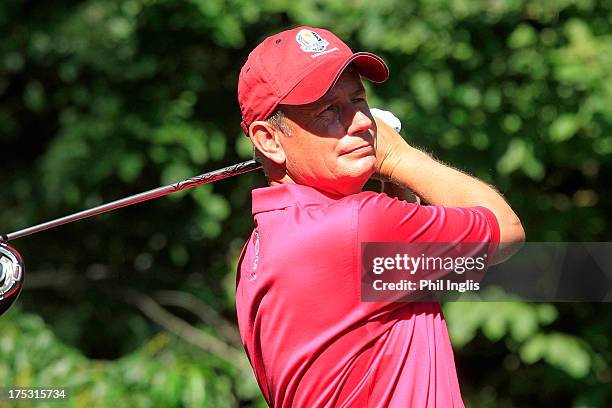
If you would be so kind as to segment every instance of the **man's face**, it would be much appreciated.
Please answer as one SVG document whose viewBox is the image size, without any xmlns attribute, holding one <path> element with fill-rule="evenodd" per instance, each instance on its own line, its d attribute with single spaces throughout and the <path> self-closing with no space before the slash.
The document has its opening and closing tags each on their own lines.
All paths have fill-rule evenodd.
<svg viewBox="0 0 612 408">
<path fill-rule="evenodd" d="M 308 105 L 292 106 L 285 105 L 281 108 L 287 117 L 290 134 L 282 136 L 280 142 L 286 156 L 286 173 L 295 183 L 307 185 L 335 194 L 349 195 L 360 191 L 375 170 L 376 161 L 374 144 L 376 132 L 376 125 L 370 113 L 364 89 L 359 75 L 355 69 L 349 68 L 341 76 L 335 86 L 328 91 L 321 99 Z"/>
</svg>

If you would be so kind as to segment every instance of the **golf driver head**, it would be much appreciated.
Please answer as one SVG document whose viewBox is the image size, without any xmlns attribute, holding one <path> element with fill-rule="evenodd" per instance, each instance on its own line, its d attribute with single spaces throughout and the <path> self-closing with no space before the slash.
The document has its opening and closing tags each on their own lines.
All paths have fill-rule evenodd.
<svg viewBox="0 0 612 408">
<path fill-rule="evenodd" d="M 25 269 L 22 258 L 18 252 L 13 248 L 4 243 L 0 243 L 0 315 L 6 312 L 15 301 L 21 291 L 23 286 Z"/>
</svg>

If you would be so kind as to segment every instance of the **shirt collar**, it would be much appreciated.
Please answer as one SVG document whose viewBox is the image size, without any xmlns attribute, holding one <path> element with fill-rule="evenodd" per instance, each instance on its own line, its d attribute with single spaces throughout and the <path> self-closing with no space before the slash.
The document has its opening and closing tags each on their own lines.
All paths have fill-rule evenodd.
<svg viewBox="0 0 612 408">
<path fill-rule="evenodd" d="M 252 211 L 253 215 L 263 212 L 281 209 L 298 204 L 302 205 L 315 204 L 326 205 L 336 201 L 342 197 L 318 190 L 310 186 L 295 184 L 282 184 L 256 189 L 252 191 Z"/>
</svg>

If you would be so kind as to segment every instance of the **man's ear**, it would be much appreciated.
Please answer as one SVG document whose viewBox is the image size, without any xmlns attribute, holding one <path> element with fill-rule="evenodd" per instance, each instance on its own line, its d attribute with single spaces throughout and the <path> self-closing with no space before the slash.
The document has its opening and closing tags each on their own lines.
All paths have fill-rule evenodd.
<svg viewBox="0 0 612 408">
<path fill-rule="evenodd" d="M 273 162 L 279 165 L 284 165 L 286 158 L 284 150 L 280 142 L 281 131 L 267 122 L 265 121 L 254 121 L 249 127 L 249 136 L 255 148 L 266 157 Z"/>
</svg>

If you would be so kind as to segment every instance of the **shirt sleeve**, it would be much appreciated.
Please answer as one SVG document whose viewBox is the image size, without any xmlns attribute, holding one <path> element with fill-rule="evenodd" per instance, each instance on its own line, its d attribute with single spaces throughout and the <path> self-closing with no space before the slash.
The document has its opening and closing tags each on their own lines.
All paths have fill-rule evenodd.
<svg viewBox="0 0 612 408">
<path fill-rule="evenodd" d="M 439 288 L 427 289 L 386 290 L 376 287 L 376 282 L 384 277 L 385 282 L 397 283 L 407 279 L 418 284 L 424 280 L 435 281 L 441 279 L 464 282 L 470 280 L 477 282 L 483 278 L 499 244 L 500 235 L 499 224 L 494 214 L 488 209 L 481 206 L 467 207 L 457 207 L 430 205 L 411 203 L 374 192 L 365 192 L 360 194 L 357 213 L 358 221 L 357 234 L 360 254 L 359 259 L 361 266 L 361 292 L 362 300 L 377 302 L 405 302 L 425 298 L 429 299 L 428 290 L 440 290 Z M 467 265 L 466 259 L 472 259 L 471 267 L 461 267 L 462 271 L 452 265 L 460 260 Z M 363 307 L 370 311 L 382 306 L 378 303 Z M 441 266 L 448 258 L 454 261 L 448 266 Z M 474 267 L 479 261 L 484 267 Z M 473 243 L 470 245 L 455 245 L 463 243 Z M 452 269 L 457 273 L 449 273 Z M 422 263 L 416 264 L 417 259 Z"/>
<path fill-rule="evenodd" d="M 483 206 L 467 207 L 453 207 L 433 205 L 422 205 L 392 198 L 383 193 L 365 192 L 360 194 L 360 199 L 358 205 L 358 242 L 445 242 L 456 243 L 460 242 L 491 243 L 489 256 L 492 256 L 499 243 L 500 235 L 499 224 L 493 212 Z"/>
</svg>

